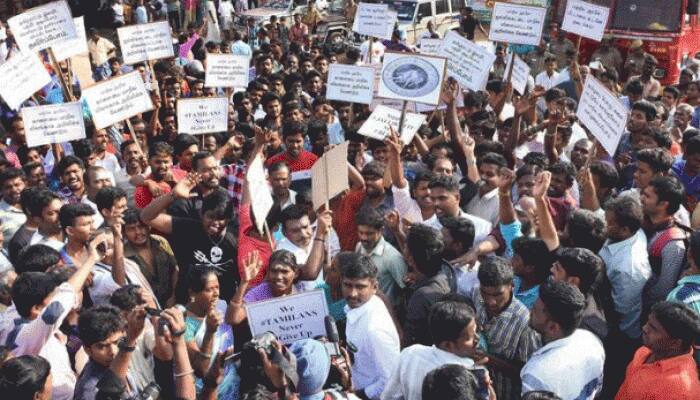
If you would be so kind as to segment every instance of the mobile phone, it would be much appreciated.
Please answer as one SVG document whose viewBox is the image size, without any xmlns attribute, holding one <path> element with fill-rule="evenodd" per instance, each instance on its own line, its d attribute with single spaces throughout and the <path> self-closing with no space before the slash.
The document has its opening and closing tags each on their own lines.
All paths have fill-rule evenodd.
<svg viewBox="0 0 700 400">
<path fill-rule="evenodd" d="M 478 399 L 489 400 L 489 390 L 486 377 L 487 370 L 482 368 L 470 369 L 470 371 L 475 377 L 478 383 L 478 390 L 476 394 Z"/>
<path fill-rule="evenodd" d="M 146 313 L 150 316 L 160 316 L 162 312 L 162 310 L 154 308 L 149 307 L 145 307 L 145 309 Z"/>
</svg>

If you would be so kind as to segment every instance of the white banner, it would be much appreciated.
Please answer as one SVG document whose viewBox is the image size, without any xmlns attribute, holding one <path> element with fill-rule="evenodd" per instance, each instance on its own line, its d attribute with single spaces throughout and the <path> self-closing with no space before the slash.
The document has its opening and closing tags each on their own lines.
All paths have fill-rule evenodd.
<svg viewBox="0 0 700 400">
<path fill-rule="evenodd" d="M 168 21 L 161 21 L 152 23 L 131 25 L 117 29 L 122 54 L 124 63 L 128 64 L 139 63 L 137 62 L 173 57 L 174 53 L 172 40 L 171 29 Z"/>
<path fill-rule="evenodd" d="M 523 60 L 513 53 L 508 58 L 506 69 L 506 73 L 504 74 L 503 81 L 507 81 L 507 74 L 510 69 L 510 65 L 514 57 L 515 63 L 513 67 L 511 81 L 513 87 L 516 91 L 524 96 L 527 85 L 530 72 L 530 67 Z"/>
<path fill-rule="evenodd" d="M 43 64 L 39 59 L 36 53 L 28 52 L 20 52 L 14 54 L 4 63 L 0 67 L 0 95 L 12 110 L 17 110 L 23 102 L 52 81 Z"/>
<path fill-rule="evenodd" d="M 224 97 L 214 97 L 210 98 L 201 98 L 181 99 L 177 101 L 177 107 L 178 133 L 187 133 L 193 135 L 227 131 L 228 127 L 228 100 Z"/>
<path fill-rule="evenodd" d="M 347 65 L 334 63 L 329 66 L 326 97 L 331 100 L 337 100 L 356 103 L 368 104 L 372 103 L 374 87 L 375 68 L 371 67 Z"/>
<path fill-rule="evenodd" d="M 547 9 L 542 7 L 536 7 L 513 4 L 502 2 L 496 2 L 493 9 L 489 36 L 489 40 L 495 42 L 505 42 L 515 44 L 522 44 L 535 46 L 539 45 L 543 30 Z"/>
<path fill-rule="evenodd" d="M 229 54 L 223 54 L 207 53 L 206 60 L 205 87 L 240 88 L 244 89 L 248 86 L 250 58 L 246 56 Z"/>
<path fill-rule="evenodd" d="M 256 227 L 261 235 L 265 235 L 264 228 L 267 216 L 274 203 L 265 173 L 262 157 L 256 157 L 248 168 L 245 179 L 247 180 L 250 194 L 252 212 L 255 217 Z"/>
<path fill-rule="evenodd" d="M 7 22 L 10 29 L 21 51 L 36 52 L 45 49 L 69 39 L 74 39 L 77 35 L 70 9 L 65 1 L 57 1 L 37 7 L 31 9 L 23 13 L 10 18 Z"/>
<path fill-rule="evenodd" d="M 91 87 L 83 89 L 82 96 L 86 101 L 92 114 L 95 126 L 99 129 L 109 126 L 143 112 L 149 111 L 154 107 L 140 74 L 136 72 L 132 72 L 99 83 Z"/>
<path fill-rule="evenodd" d="M 86 137 L 82 110 L 82 104 L 79 102 L 66 103 L 22 108 L 21 113 L 24 123 L 27 145 L 30 148 L 47 144 L 67 142 L 74 140 L 82 139 Z"/>
<path fill-rule="evenodd" d="M 358 34 L 390 40 L 397 14 L 389 9 L 387 4 L 358 3 L 352 30 Z"/>
<path fill-rule="evenodd" d="M 423 54 L 434 55 L 438 55 L 440 48 L 442 45 L 443 41 L 442 39 L 426 38 L 422 38 L 420 41 L 420 53 Z"/>
<path fill-rule="evenodd" d="M 384 140 L 390 133 L 390 125 L 397 133 L 401 114 L 401 111 L 381 105 L 377 105 L 371 115 L 362 125 L 358 131 L 359 134 L 379 140 Z M 420 127 L 427 119 L 427 115 L 406 112 L 402 131 L 400 135 L 401 141 L 405 144 L 409 144 Z"/>
<path fill-rule="evenodd" d="M 607 23 L 610 9 L 606 7 L 590 4 L 586 2 L 578 0 L 568 0 L 562 26 L 563 30 L 598 41 L 602 40 Z"/>
<path fill-rule="evenodd" d="M 87 40 L 84 23 L 84 17 L 73 18 L 77 35 L 76 39 L 69 39 L 67 40 L 52 46 L 53 51 L 57 61 L 61 61 L 79 54 L 86 54 L 89 52 L 87 44 Z"/>
<path fill-rule="evenodd" d="M 626 127 L 629 112 L 625 105 L 601 83 L 591 75 L 586 77 L 584 87 L 576 114 L 580 121 L 599 141 L 609 155 L 613 156 Z"/>
<path fill-rule="evenodd" d="M 444 76 L 446 60 L 440 57 L 407 53 L 398 53 L 388 52 L 384 55 L 378 91 L 378 97 L 398 99 L 438 105 L 441 87 Z"/>
<path fill-rule="evenodd" d="M 253 336 L 269 331 L 274 333 L 279 341 L 287 345 L 302 339 L 312 339 L 317 336 L 326 336 L 324 319 L 328 314 L 328 308 L 323 290 L 314 290 L 294 295 L 275 298 L 263 301 L 246 304 L 245 307 L 251 332 Z"/>
<path fill-rule="evenodd" d="M 446 36 L 440 49 L 439 54 L 447 59 L 447 75 L 456 79 L 461 86 L 475 91 L 483 90 L 491 68 L 496 58 L 495 54 L 461 36 L 454 31 L 450 31 Z"/>
</svg>

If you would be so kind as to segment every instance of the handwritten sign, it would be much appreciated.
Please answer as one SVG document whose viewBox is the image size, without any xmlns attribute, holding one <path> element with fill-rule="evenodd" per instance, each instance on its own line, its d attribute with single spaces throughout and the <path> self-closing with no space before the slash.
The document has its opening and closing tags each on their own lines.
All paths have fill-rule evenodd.
<svg viewBox="0 0 700 400">
<path fill-rule="evenodd" d="M 109 126 L 138 114 L 151 110 L 153 105 L 140 74 L 136 72 L 132 72 L 99 83 L 82 91 L 82 95 L 86 100 L 92 115 L 95 126 L 99 129 Z"/>
<path fill-rule="evenodd" d="M 206 62 L 205 87 L 229 87 L 244 88 L 248 86 L 250 58 L 246 56 L 229 54 L 222 54 L 208 53 L 206 57 Z"/>
<path fill-rule="evenodd" d="M 314 209 L 318 209 L 325 204 L 325 203 L 349 188 L 348 177 L 348 169 L 343 167 L 347 162 L 347 156 L 348 142 L 346 141 L 336 146 L 324 153 L 322 157 L 315 162 L 311 170 L 312 184 L 312 201 Z"/>
<path fill-rule="evenodd" d="M 420 39 L 420 53 L 424 54 L 433 55 L 438 55 L 441 46 L 442 46 L 443 39 L 425 38 Z"/>
<path fill-rule="evenodd" d="M 520 5 L 501 2 L 497 2 L 494 6 L 492 14 L 491 25 L 489 35 L 489 40 L 496 42 L 505 42 L 509 43 L 531 45 L 535 46 L 540 44 L 540 39 L 542 34 L 547 8 Z"/>
<path fill-rule="evenodd" d="M 24 107 L 21 112 L 24 123 L 27 143 L 27 147 L 34 147 L 54 143 L 58 143 L 81 139 L 86 137 L 82 110 L 82 106 L 80 102 L 67 103 L 32 107 Z"/>
<path fill-rule="evenodd" d="M 15 110 L 19 108 L 22 103 L 36 92 L 46 85 L 51 82 L 50 76 L 36 54 L 29 52 L 21 52 L 15 54 L 8 60 L 0 66 L 0 95 L 11 109 Z"/>
<path fill-rule="evenodd" d="M 22 51 L 35 52 L 45 49 L 69 39 L 74 39 L 77 35 L 70 9 L 65 1 L 57 1 L 33 8 L 23 13 L 11 18 L 7 21 L 9 27 L 12 32 L 19 47 Z"/>
<path fill-rule="evenodd" d="M 450 31 L 446 36 L 440 49 L 439 54 L 447 59 L 447 75 L 456 79 L 461 86 L 476 91 L 483 90 L 491 67 L 496 58 L 495 54 L 489 52 L 484 48 L 464 38 L 454 31 Z"/>
<path fill-rule="evenodd" d="M 88 51 L 84 22 L 84 17 L 73 18 L 77 35 L 75 39 L 69 39 L 52 46 L 53 51 L 57 61 L 62 61 L 70 57 L 81 54 L 87 54 L 89 50 Z"/>
<path fill-rule="evenodd" d="M 228 127 L 228 100 L 224 97 L 215 97 L 213 98 L 204 98 L 182 99 L 178 100 L 177 105 L 178 133 L 201 134 L 226 131 Z"/>
<path fill-rule="evenodd" d="M 610 9 L 606 7 L 590 4 L 586 2 L 578 0 L 568 0 L 562 26 L 563 30 L 598 41 L 602 39 L 608 19 Z"/>
<path fill-rule="evenodd" d="M 375 68 L 340 64 L 335 63 L 330 65 L 328 73 L 328 80 L 326 97 L 331 100 L 337 100 L 365 104 L 369 104 L 372 102 L 374 87 Z"/>
<path fill-rule="evenodd" d="M 629 112 L 625 106 L 620 102 L 618 98 L 608 91 L 606 87 L 596 79 L 590 75 L 586 78 L 584 87 L 576 114 L 582 124 L 590 130 L 592 134 L 596 137 L 609 155 L 614 155 L 621 137 L 624 133 L 627 122 Z"/>
<path fill-rule="evenodd" d="M 386 52 L 384 58 L 382 66 L 378 91 L 379 97 L 407 100 L 436 105 L 438 104 L 442 82 L 444 76 L 446 60 L 440 57 L 407 53 L 398 53 Z"/>
<path fill-rule="evenodd" d="M 513 67 L 511 81 L 514 90 L 524 96 L 527 85 L 530 72 L 530 67 L 521 59 L 514 53 L 512 53 L 507 62 L 506 71 L 510 71 L 510 65 L 513 59 L 516 61 Z M 507 81 L 507 74 L 504 74 L 503 81 Z"/>
<path fill-rule="evenodd" d="M 323 290 L 314 290 L 295 295 L 281 297 L 263 301 L 246 304 L 245 307 L 251 331 L 253 336 L 269 331 L 274 333 L 280 341 L 287 345 L 296 341 L 326 335 L 324 319 L 328 312 L 328 308 Z"/>
<path fill-rule="evenodd" d="M 174 53 L 171 32 L 168 21 L 162 21 L 146 24 L 139 24 L 118 28 L 117 30 L 124 63 L 131 64 L 143 61 L 173 57 Z"/>
<path fill-rule="evenodd" d="M 352 30 L 358 34 L 390 40 L 396 17 L 396 12 L 391 20 L 390 11 L 387 4 L 358 3 Z"/>
<path fill-rule="evenodd" d="M 389 125 L 397 132 L 402 111 L 381 105 L 377 105 L 371 115 L 362 125 L 358 131 L 359 134 L 379 140 L 384 140 L 390 133 Z M 427 115 L 406 112 L 403 129 L 400 135 L 401 141 L 405 144 L 409 144 L 420 127 L 426 121 Z"/>
</svg>

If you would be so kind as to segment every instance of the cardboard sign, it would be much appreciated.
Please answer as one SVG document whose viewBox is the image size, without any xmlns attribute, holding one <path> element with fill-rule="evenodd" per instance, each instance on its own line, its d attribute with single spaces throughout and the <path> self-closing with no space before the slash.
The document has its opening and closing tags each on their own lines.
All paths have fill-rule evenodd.
<svg viewBox="0 0 700 400">
<path fill-rule="evenodd" d="M 174 53 L 170 26 L 168 21 L 163 21 L 146 24 L 139 24 L 123 27 L 117 29 L 122 54 L 125 64 L 131 64 L 151 60 L 173 57 Z"/>
<path fill-rule="evenodd" d="M 141 76 L 138 72 L 132 72 L 99 83 L 82 91 L 82 96 L 86 101 L 92 114 L 93 120 L 96 128 L 101 129 L 131 117 L 137 114 L 149 111 L 154 107 Z"/>
<path fill-rule="evenodd" d="M 506 74 L 504 74 L 503 81 L 507 81 L 507 73 L 510 69 L 510 65 L 513 59 L 516 60 L 512 71 L 511 82 L 514 90 L 524 96 L 527 85 L 530 72 L 530 67 L 521 59 L 514 53 L 510 55 L 512 56 L 507 58 Z"/>
<path fill-rule="evenodd" d="M 263 301 L 245 304 L 249 325 L 253 336 L 269 331 L 274 333 L 280 342 L 288 345 L 298 340 L 312 338 L 326 335 L 324 319 L 328 314 L 328 308 L 323 290 L 314 290 L 294 295 L 275 298 Z"/>
<path fill-rule="evenodd" d="M 76 39 L 69 39 L 53 46 L 52 48 L 57 61 L 61 61 L 79 54 L 87 54 L 89 50 L 87 45 L 87 41 L 84 23 L 84 17 L 73 18 L 77 35 Z"/>
<path fill-rule="evenodd" d="M 326 97 L 331 100 L 337 100 L 356 103 L 366 104 L 370 104 L 373 98 L 374 86 L 375 68 L 369 67 L 346 65 L 334 63 L 330 65 L 328 73 L 328 80 L 326 92 Z"/>
<path fill-rule="evenodd" d="M 51 82 L 50 76 L 36 54 L 29 52 L 19 52 L 10 57 L 7 61 L 0 66 L 0 95 L 12 110 L 17 110 L 24 101 L 38 91 Z"/>
<path fill-rule="evenodd" d="M 439 54 L 447 59 L 447 75 L 456 79 L 461 86 L 475 91 L 483 90 L 493 63 L 496 58 L 495 54 L 489 52 L 484 48 L 464 38 L 454 31 L 450 31 L 446 36 L 440 49 Z"/>
<path fill-rule="evenodd" d="M 69 39 L 75 39 L 77 35 L 70 9 L 65 1 L 56 1 L 29 10 L 11 18 L 7 21 L 8 25 L 11 30 L 20 49 L 29 52 L 37 52 L 45 49 Z"/>
<path fill-rule="evenodd" d="M 221 54 L 207 53 L 206 61 L 205 87 L 219 87 L 226 88 L 230 87 L 237 88 L 245 88 L 248 86 L 250 58 L 246 56 L 229 54 Z"/>
<path fill-rule="evenodd" d="M 262 158 L 258 155 L 247 169 L 246 178 L 250 194 L 252 211 L 256 222 L 256 227 L 261 235 L 264 235 L 264 229 L 266 218 L 274 203 L 266 177 Z"/>
<path fill-rule="evenodd" d="M 407 53 L 398 53 L 386 52 L 384 58 L 380 78 L 378 93 L 379 97 L 414 101 L 429 104 L 438 105 L 440 92 L 445 70 L 446 59 L 440 57 Z"/>
<path fill-rule="evenodd" d="M 489 37 L 489 41 L 531 45 L 535 46 L 539 45 L 548 8 L 527 6 L 507 3 L 503 2 L 496 2 L 493 9 Z"/>
<path fill-rule="evenodd" d="M 358 34 L 390 40 L 396 18 L 395 11 L 392 18 L 387 4 L 374 4 L 361 2 L 357 5 L 357 9 L 352 30 Z"/>
<path fill-rule="evenodd" d="M 228 127 L 228 100 L 224 97 L 214 97 L 210 98 L 204 98 L 182 99 L 178 100 L 177 105 L 178 133 L 187 133 L 193 135 L 227 131 Z"/>
<path fill-rule="evenodd" d="M 390 133 L 389 124 L 397 132 L 401 114 L 400 110 L 387 107 L 379 104 L 374 110 L 370 116 L 362 125 L 358 131 L 359 134 L 379 140 L 384 140 Z M 426 120 L 427 115 L 406 112 L 403 129 L 400 135 L 401 141 L 405 144 L 409 144 L 420 127 Z"/>
<path fill-rule="evenodd" d="M 443 39 L 426 38 L 422 38 L 419 43 L 420 53 L 423 54 L 434 55 L 438 55 L 441 46 L 442 46 Z"/>
<path fill-rule="evenodd" d="M 322 157 L 315 162 L 311 170 L 312 184 L 312 201 L 314 209 L 318 209 L 333 198 L 349 188 L 348 175 L 348 168 L 343 168 L 347 163 L 347 156 L 348 142 L 346 141 L 336 146 L 324 153 Z"/>
<path fill-rule="evenodd" d="M 609 92 L 605 86 L 592 76 L 590 75 L 586 78 L 584 87 L 576 114 L 582 124 L 590 130 L 592 134 L 596 137 L 609 155 L 614 155 L 621 137 L 624 133 L 627 122 L 629 112 L 616 96 Z"/>
<path fill-rule="evenodd" d="M 602 40 L 607 23 L 610 9 L 606 7 L 592 4 L 579 0 L 568 0 L 562 26 L 563 30 L 598 41 Z"/>
<path fill-rule="evenodd" d="M 26 107 L 21 110 L 22 117 L 24 122 L 27 145 L 29 148 L 48 144 L 65 142 L 86 138 L 82 109 L 82 106 L 80 102 L 67 103 L 32 107 Z"/>
</svg>

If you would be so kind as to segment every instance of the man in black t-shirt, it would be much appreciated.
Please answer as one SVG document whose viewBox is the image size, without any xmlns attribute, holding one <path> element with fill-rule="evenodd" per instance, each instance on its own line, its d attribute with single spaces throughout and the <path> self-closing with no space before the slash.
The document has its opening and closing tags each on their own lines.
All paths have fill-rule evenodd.
<svg viewBox="0 0 700 400">
<path fill-rule="evenodd" d="M 473 16 L 473 9 L 470 7 L 465 7 L 461 8 L 461 14 L 459 32 L 469 40 L 474 41 L 476 27 L 486 36 L 488 36 L 487 32 L 486 32 L 478 19 Z"/>
</svg>

